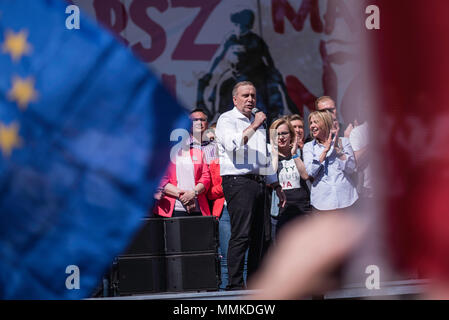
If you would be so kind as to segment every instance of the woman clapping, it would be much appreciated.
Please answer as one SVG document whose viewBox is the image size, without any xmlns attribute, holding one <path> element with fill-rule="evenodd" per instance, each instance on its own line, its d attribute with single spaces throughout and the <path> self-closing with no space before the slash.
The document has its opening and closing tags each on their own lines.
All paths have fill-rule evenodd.
<svg viewBox="0 0 449 320">
<path fill-rule="evenodd" d="M 295 137 L 296 133 L 288 119 L 285 117 L 274 121 L 270 127 L 271 145 L 271 152 L 273 159 L 273 163 L 277 171 L 278 179 L 287 199 L 286 204 L 283 208 L 279 208 L 275 203 L 272 203 L 271 211 L 273 230 L 273 236 L 278 233 L 282 226 L 294 218 L 306 215 L 311 212 L 310 201 L 310 191 L 306 183 L 308 176 L 307 172 L 295 145 L 296 141 Z M 277 196 L 273 191 L 273 197 Z"/>
<path fill-rule="evenodd" d="M 310 114 L 308 119 L 310 130 L 313 140 L 304 145 L 304 163 L 308 174 L 314 178 L 311 189 L 311 205 L 316 209 L 320 211 L 335 210 L 349 207 L 357 201 L 358 197 L 355 185 L 351 178 L 351 174 L 355 173 L 356 165 L 354 154 L 349 141 L 347 138 L 338 138 L 338 129 L 334 127 L 332 116 L 328 111 L 315 111 Z"/>
</svg>

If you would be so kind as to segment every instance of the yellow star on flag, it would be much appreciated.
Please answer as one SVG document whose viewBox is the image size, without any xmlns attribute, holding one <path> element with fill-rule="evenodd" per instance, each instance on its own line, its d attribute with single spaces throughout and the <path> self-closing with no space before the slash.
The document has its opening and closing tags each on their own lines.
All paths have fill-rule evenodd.
<svg viewBox="0 0 449 320">
<path fill-rule="evenodd" d="M 9 157 L 11 153 L 13 148 L 15 148 L 20 147 L 22 143 L 21 139 L 18 134 L 19 126 L 15 122 L 10 125 L 5 125 L 2 123 L 0 123 L 0 148 L 4 156 L 5 156 Z"/>
<path fill-rule="evenodd" d="M 17 61 L 24 55 L 30 53 L 31 49 L 30 45 L 27 41 L 28 32 L 24 30 L 20 31 L 21 32 L 15 33 L 9 29 L 5 34 L 5 40 L 2 47 L 2 51 L 5 53 L 9 53 L 12 57 L 13 61 Z"/>
<path fill-rule="evenodd" d="M 13 79 L 13 85 L 12 89 L 8 92 L 8 96 L 11 101 L 17 102 L 19 108 L 23 110 L 27 108 L 29 103 L 37 99 L 37 93 L 34 88 L 34 79 L 31 77 L 25 79 L 15 76 Z"/>
</svg>

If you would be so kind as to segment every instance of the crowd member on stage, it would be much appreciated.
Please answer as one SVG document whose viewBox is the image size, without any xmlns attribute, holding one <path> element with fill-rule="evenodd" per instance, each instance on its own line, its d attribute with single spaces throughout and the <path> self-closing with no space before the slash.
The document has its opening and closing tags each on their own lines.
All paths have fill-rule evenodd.
<svg viewBox="0 0 449 320">
<path fill-rule="evenodd" d="M 299 217 L 303 217 L 311 212 L 310 201 L 310 190 L 305 181 L 309 178 L 300 154 L 300 150 L 297 150 L 298 140 L 294 128 L 286 116 L 273 122 L 270 128 L 271 139 L 272 157 L 278 157 L 272 160 L 277 170 L 278 180 L 286 196 L 286 204 L 283 208 L 279 208 L 275 205 L 276 201 L 272 201 L 271 211 L 273 234 L 273 240 L 284 225 L 293 219 Z M 274 192 L 272 198 L 277 198 Z"/>
<path fill-rule="evenodd" d="M 357 165 L 357 188 L 360 198 L 365 199 L 373 198 L 373 190 L 371 180 L 371 169 L 369 163 L 369 127 L 365 116 L 363 110 L 358 110 L 358 114 L 357 118 L 354 122 L 354 128 L 351 128 L 349 139 L 351 146 L 353 149 Z"/>
<path fill-rule="evenodd" d="M 258 112 L 253 115 L 252 111 L 256 106 L 256 89 L 250 81 L 244 81 L 236 84 L 232 91 L 234 108 L 220 116 L 217 123 L 216 134 L 219 150 L 220 168 L 223 190 L 231 222 L 231 234 L 228 251 L 228 273 L 229 279 L 228 290 L 237 290 L 245 288 L 243 273 L 245 253 L 249 246 L 248 259 L 248 277 L 256 270 L 260 262 L 263 250 L 264 233 L 271 230 L 264 230 L 266 219 L 270 222 L 265 212 L 265 184 L 277 184 L 276 174 L 266 175 L 263 174 L 274 173 L 266 168 L 270 167 L 267 151 L 266 132 L 264 125 L 267 116 L 262 112 Z M 285 195 L 278 183 L 275 187 L 281 206 L 285 205 Z"/>
<path fill-rule="evenodd" d="M 221 283 L 220 288 L 223 289 L 227 286 L 227 250 L 230 233 L 230 227 L 229 216 L 226 205 L 221 182 L 219 159 L 213 159 L 209 165 L 211 176 L 211 186 L 207 193 L 207 197 L 211 204 L 212 210 L 212 215 L 219 219 L 219 245 L 218 252 L 220 256 L 221 272 Z"/>
<path fill-rule="evenodd" d="M 212 215 L 219 219 L 219 250 L 221 269 L 221 282 L 220 289 L 226 289 L 228 282 L 228 265 L 227 263 L 228 247 L 231 234 L 231 227 L 230 218 L 222 187 L 222 179 L 220 175 L 220 167 L 219 160 L 215 159 L 210 163 L 209 167 L 211 175 L 211 186 L 207 194 L 208 199 L 212 202 Z M 243 276 L 246 280 L 247 262 L 247 257 L 246 255 L 244 266 Z"/>
<path fill-rule="evenodd" d="M 325 110 L 329 111 L 331 113 L 334 124 L 335 130 L 337 130 L 339 135 L 339 137 L 344 137 L 348 138 L 349 136 L 350 130 L 352 130 L 353 126 L 353 124 L 349 124 L 345 130 L 344 132 L 340 129 L 343 128 L 343 124 L 338 121 L 338 117 L 337 108 L 334 100 L 329 96 L 321 96 L 315 101 L 315 105 L 316 109 L 320 111 Z"/>
<path fill-rule="evenodd" d="M 316 209 L 322 211 L 333 210 L 348 207 L 354 204 L 358 198 L 358 196 L 355 185 L 350 176 L 355 172 L 356 164 L 354 154 L 348 139 L 338 137 L 338 133 L 333 128 L 333 124 L 332 115 L 327 111 L 314 111 L 309 116 L 308 121 L 313 140 L 305 144 L 304 149 L 304 163 L 309 176 L 312 176 L 314 180 L 311 189 L 311 205 Z"/>
<path fill-rule="evenodd" d="M 209 216 L 211 215 L 208 201 L 206 197 L 206 193 L 209 188 L 211 179 L 208 165 L 206 159 L 212 160 L 215 154 L 215 146 L 202 143 L 202 134 L 207 128 L 207 116 L 200 110 L 193 110 L 190 115 L 192 122 L 192 127 L 191 134 L 188 140 L 172 158 L 165 175 L 162 179 L 160 185 L 160 192 L 155 195 L 157 200 L 153 212 L 156 216 L 167 217 L 200 216 Z"/>
<path fill-rule="evenodd" d="M 337 113 L 337 109 L 334 100 L 329 96 L 322 96 L 318 98 L 317 98 L 315 102 L 316 109 L 319 111 L 327 110 L 328 111 L 333 115 L 333 118 L 338 118 Z"/>
<path fill-rule="evenodd" d="M 208 117 L 205 111 L 198 108 L 193 110 L 190 114 L 190 118 L 192 122 L 192 128 L 190 138 L 190 147 L 194 148 L 198 148 L 202 150 L 207 164 L 217 157 L 216 145 L 209 139 L 208 134 Z"/>
</svg>

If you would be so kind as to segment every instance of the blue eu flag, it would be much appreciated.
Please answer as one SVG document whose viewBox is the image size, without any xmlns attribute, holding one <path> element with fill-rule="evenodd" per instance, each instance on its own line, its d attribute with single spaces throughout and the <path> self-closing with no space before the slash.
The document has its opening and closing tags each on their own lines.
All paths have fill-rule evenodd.
<svg viewBox="0 0 449 320">
<path fill-rule="evenodd" d="M 82 15 L 79 31 L 66 29 L 66 3 L 60 0 L 0 0 L 0 299 L 75 299 L 88 297 L 99 283 L 115 256 L 124 250 L 139 226 L 139 219 L 149 211 L 153 191 L 168 161 L 171 130 L 177 127 L 187 127 L 188 116 L 148 69 L 110 35 Z"/>
</svg>

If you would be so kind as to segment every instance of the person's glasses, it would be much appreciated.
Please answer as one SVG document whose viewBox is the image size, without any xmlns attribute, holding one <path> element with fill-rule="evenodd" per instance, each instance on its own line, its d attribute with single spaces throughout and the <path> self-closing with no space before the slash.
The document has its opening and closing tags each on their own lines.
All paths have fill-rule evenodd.
<svg viewBox="0 0 449 320">
<path fill-rule="evenodd" d="M 203 118 L 193 118 L 192 121 L 193 122 L 199 121 L 204 122 L 207 120 Z"/>
<path fill-rule="evenodd" d="M 290 134 L 290 132 L 278 132 L 277 135 L 280 136 L 286 136 Z"/>
</svg>

